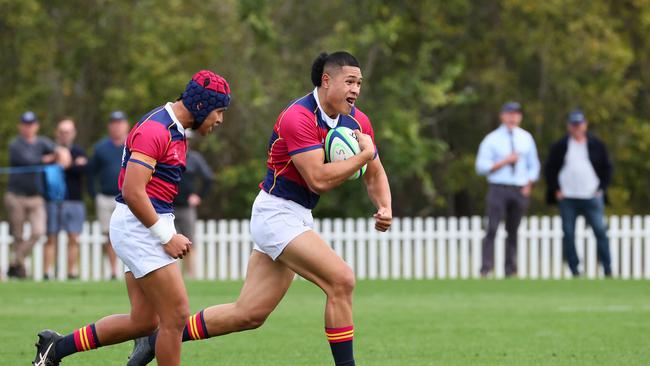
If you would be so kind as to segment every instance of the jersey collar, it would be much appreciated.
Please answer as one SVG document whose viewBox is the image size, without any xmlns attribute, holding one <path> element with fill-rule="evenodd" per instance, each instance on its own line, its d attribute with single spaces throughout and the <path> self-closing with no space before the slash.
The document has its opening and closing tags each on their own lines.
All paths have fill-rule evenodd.
<svg viewBox="0 0 650 366">
<path fill-rule="evenodd" d="M 167 102 L 164 108 L 170 116 L 176 125 L 179 132 L 185 136 L 185 129 L 175 115 L 172 108 L 172 104 L 171 102 Z"/>
<path fill-rule="evenodd" d="M 319 100 L 318 93 L 318 88 L 316 87 L 313 92 L 313 95 L 320 113 L 322 120 L 331 128 L 335 128 L 338 124 L 338 120 L 339 122 L 340 115 L 337 115 L 336 118 L 332 118 L 329 116 L 324 112 Z"/>
</svg>

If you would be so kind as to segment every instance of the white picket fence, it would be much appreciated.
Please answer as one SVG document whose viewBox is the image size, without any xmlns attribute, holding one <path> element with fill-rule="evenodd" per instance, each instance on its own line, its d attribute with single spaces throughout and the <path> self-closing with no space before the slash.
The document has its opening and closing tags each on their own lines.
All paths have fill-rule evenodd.
<svg viewBox="0 0 650 366">
<path fill-rule="evenodd" d="M 481 217 L 441 218 L 396 218 L 389 233 L 375 232 L 373 219 L 323 219 L 315 221 L 315 229 L 354 270 L 358 279 L 435 279 L 478 278 L 481 261 L 481 243 L 484 233 Z M 218 280 L 239 280 L 245 277 L 248 260 L 252 248 L 248 220 L 210 220 L 197 222 L 194 246 L 197 256 L 197 274 L 199 279 Z M 562 240 L 561 221 L 559 217 L 528 217 L 523 220 L 518 235 L 518 266 L 520 278 L 560 279 L 571 277 L 562 259 Z M 650 279 L 650 216 L 610 216 L 608 222 L 613 276 L 625 279 Z M 85 224 L 80 240 L 80 280 L 85 281 L 98 281 L 109 277 L 108 264 L 102 253 L 102 244 L 105 240 L 97 222 Z M 576 244 L 583 272 L 587 278 L 603 277 L 602 268 L 596 261 L 596 242 L 592 231 L 587 228 L 583 219 L 579 218 L 576 229 Z M 12 241 L 7 223 L 3 221 L 0 225 L 0 270 L 5 274 L 9 263 L 9 246 Z M 40 281 L 43 277 L 43 240 L 36 245 L 28 264 L 33 278 Z M 504 278 L 504 246 L 505 232 L 501 226 L 495 245 L 495 278 Z M 66 280 L 66 236 L 60 233 L 57 263 L 59 269 L 57 279 Z"/>
</svg>

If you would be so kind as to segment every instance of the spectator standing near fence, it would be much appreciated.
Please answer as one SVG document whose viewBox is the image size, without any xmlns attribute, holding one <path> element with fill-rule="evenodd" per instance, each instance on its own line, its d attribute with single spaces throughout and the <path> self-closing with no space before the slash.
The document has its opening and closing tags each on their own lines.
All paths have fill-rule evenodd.
<svg viewBox="0 0 650 366">
<path fill-rule="evenodd" d="M 45 234 L 46 216 L 44 193 L 43 174 L 37 167 L 47 164 L 58 163 L 65 167 L 70 164 L 70 158 L 66 149 L 57 147 L 53 141 L 46 137 L 38 135 L 40 125 L 35 113 L 28 111 L 22 114 L 19 129 L 19 135 L 10 142 L 9 149 L 9 164 L 15 171 L 10 174 L 6 193 L 4 197 L 5 204 L 9 218 L 11 234 L 14 238 L 14 258 L 6 274 L 10 277 L 25 278 L 26 274 L 24 259 L 31 251 L 35 243 Z M 24 238 L 23 227 L 25 223 L 29 223 L 31 228 L 29 238 Z"/>
<path fill-rule="evenodd" d="M 489 186 L 486 201 L 486 209 L 488 224 L 482 247 L 482 258 L 481 275 L 485 277 L 494 269 L 494 241 L 500 221 L 505 217 L 505 225 L 507 233 L 505 253 L 505 276 L 513 276 L 517 274 L 517 233 L 521 219 L 528 209 L 533 183 L 538 180 L 540 171 L 540 164 L 534 139 L 530 133 L 519 127 L 523 116 L 521 105 L 515 102 L 508 102 L 502 106 L 500 114 L 501 125 L 485 137 L 481 143 L 478 151 L 475 168 L 478 174 L 487 176 Z"/>
<path fill-rule="evenodd" d="M 77 279 L 79 274 L 78 268 L 79 252 L 79 236 L 83 228 L 83 224 L 86 219 L 86 212 L 83 200 L 83 187 L 82 183 L 87 163 L 87 157 L 84 149 L 74 143 L 77 133 L 75 123 L 71 118 L 64 118 L 58 123 L 56 131 L 56 144 L 68 150 L 71 157 L 71 165 L 65 170 L 66 194 L 63 201 L 52 200 L 47 202 L 47 240 L 44 250 L 44 257 L 45 279 L 54 278 L 53 265 L 55 260 L 57 247 L 57 239 L 59 231 L 63 230 L 68 234 L 67 253 L 67 270 L 69 279 Z"/>
<path fill-rule="evenodd" d="M 129 131 L 129 125 L 126 115 L 121 111 L 114 111 L 109 115 L 108 129 L 108 136 L 99 141 L 94 147 L 94 152 L 89 162 L 88 169 L 88 178 L 89 192 L 95 201 L 96 213 L 102 232 L 108 239 L 104 246 L 107 255 L 111 266 L 111 278 L 115 279 L 117 271 L 117 258 L 111 244 L 109 233 L 109 226 L 110 218 L 116 206 L 115 197 L 119 194 L 118 181 L 126 137 Z M 99 183 L 99 191 L 97 191 L 97 183 Z"/>
<path fill-rule="evenodd" d="M 201 154 L 197 151 L 193 150 L 188 150 L 187 155 L 186 169 L 182 176 L 179 188 L 179 193 L 174 200 L 175 214 L 175 224 L 177 232 L 186 236 L 190 241 L 194 241 L 195 228 L 197 217 L 197 208 L 209 192 L 213 179 L 212 171 Z M 183 267 L 186 275 L 192 279 L 196 278 L 196 256 L 192 250 L 184 259 Z M 185 132 L 189 142 L 191 141 L 192 135 L 189 130 Z"/>
<path fill-rule="evenodd" d="M 579 276 L 580 272 L 578 267 L 579 263 L 575 245 L 575 223 L 578 215 L 583 215 L 595 234 L 597 241 L 597 253 L 604 270 L 605 276 L 611 276 L 611 262 L 609 245 L 604 216 L 604 207 L 607 197 L 607 188 L 611 181 L 612 166 L 607 149 L 603 142 L 588 132 L 588 123 L 582 111 L 574 110 L 569 115 L 567 122 L 568 134 L 552 145 L 545 166 L 545 178 L 547 182 L 547 200 L 549 204 L 558 203 L 562 220 L 564 257 L 574 277 Z"/>
</svg>

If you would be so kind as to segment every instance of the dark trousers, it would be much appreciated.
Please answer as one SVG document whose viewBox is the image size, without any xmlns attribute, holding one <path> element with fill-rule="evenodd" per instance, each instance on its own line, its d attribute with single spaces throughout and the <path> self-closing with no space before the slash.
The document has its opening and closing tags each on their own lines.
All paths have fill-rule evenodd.
<svg viewBox="0 0 650 366">
<path fill-rule="evenodd" d="M 521 187 L 491 184 L 488 191 L 486 211 L 488 219 L 488 225 L 482 247 L 482 261 L 481 274 L 485 275 L 492 271 L 494 267 L 494 242 L 498 227 L 502 219 L 505 217 L 505 226 L 507 233 L 505 255 L 505 270 L 506 276 L 516 275 L 517 271 L 517 235 L 519 224 L 529 205 L 529 198 L 523 196 L 521 192 Z"/>
<path fill-rule="evenodd" d="M 604 218 L 604 203 L 602 197 L 598 197 L 591 199 L 571 199 L 567 198 L 559 201 L 560 214 L 562 219 L 563 237 L 563 250 L 565 259 L 567 262 L 571 271 L 575 275 L 579 275 L 578 267 L 579 261 L 575 245 L 575 226 L 578 215 L 583 215 L 594 233 L 597 240 L 597 255 L 603 266 L 604 271 L 606 275 L 611 275 L 611 261 L 608 238 Z"/>
</svg>

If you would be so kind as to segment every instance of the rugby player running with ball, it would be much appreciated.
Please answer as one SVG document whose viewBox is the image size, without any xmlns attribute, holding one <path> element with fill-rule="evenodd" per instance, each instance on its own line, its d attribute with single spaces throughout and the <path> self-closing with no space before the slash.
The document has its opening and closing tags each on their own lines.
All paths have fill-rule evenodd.
<svg viewBox="0 0 650 366">
<path fill-rule="evenodd" d="M 186 237 L 175 232 L 172 202 L 178 191 L 178 187 L 186 162 L 186 128 L 192 128 L 205 135 L 212 131 L 213 127 L 223 122 L 223 113 L 230 103 L 230 90 L 226 80 L 212 72 L 203 70 L 195 74 L 178 101 L 161 106 L 146 114 L 131 130 L 126 141 L 118 184 L 121 192 L 116 198 L 118 203 L 110 222 L 110 237 L 116 253 L 125 264 L 125 279 L 131 307 L 130 314 L 118 314 L 105 317 L 92 324 L 84 326 L 65 336 L 48 329 L 38 333 L 37 352 L 33 366 L 58 366 L 61 359 L 75 353 L 122 342 L 147 335 L 158 329 L 155 357 L 159 365 L 180 365 L 181 337 L 189 311 L 188 299 L 180 269 L 176 262 L 190 251 L 192 245 Z"/>
<path fill-rule="evenodd" d="M 314 91 L 290 104 L 278 117 L 269 142 L 267 162 L 268 171 L 252 209 L 250 228 L 255 245 L 249 261 L 245 282 L 236 302 L 209 307 L 190 317 L 184 335 L 184 340 L 197 340 L 260 327 L 282 299 L 292 282 L 296 273 L 320 287 L 327 296 L 325 311 L 325 331 L 336 365 L 354 365 L 353 342 L 352 295 L 355 283 L 354 272 L 313 229 L 313 220 L 311 211 L 316 205 L 320 195 L 340 185 L 367 164 L 364 180 L 370 198 L 378 210 L 374 215 L 377 230 L 386 231 L 392 223 L 391 196 L 387 176 L 376 152 L 372 127 L 368 117 L 354 106 L 361 89 L 362 75 L 358 61 L 348 52 L 337 52 L 330 54 L 321 53 L 313 63 L 311 79 L 315 87 Z M 324 140 L 329 130 L 341 126 L 355 130 L 361 151 L 350 159 L 333 163 L 325 163 Z M 138 339 L 127 366 L 145 366 L 153 357 L 153 349 L 158 347 L 155 334 L 147 338 Z"/>
</svg>

